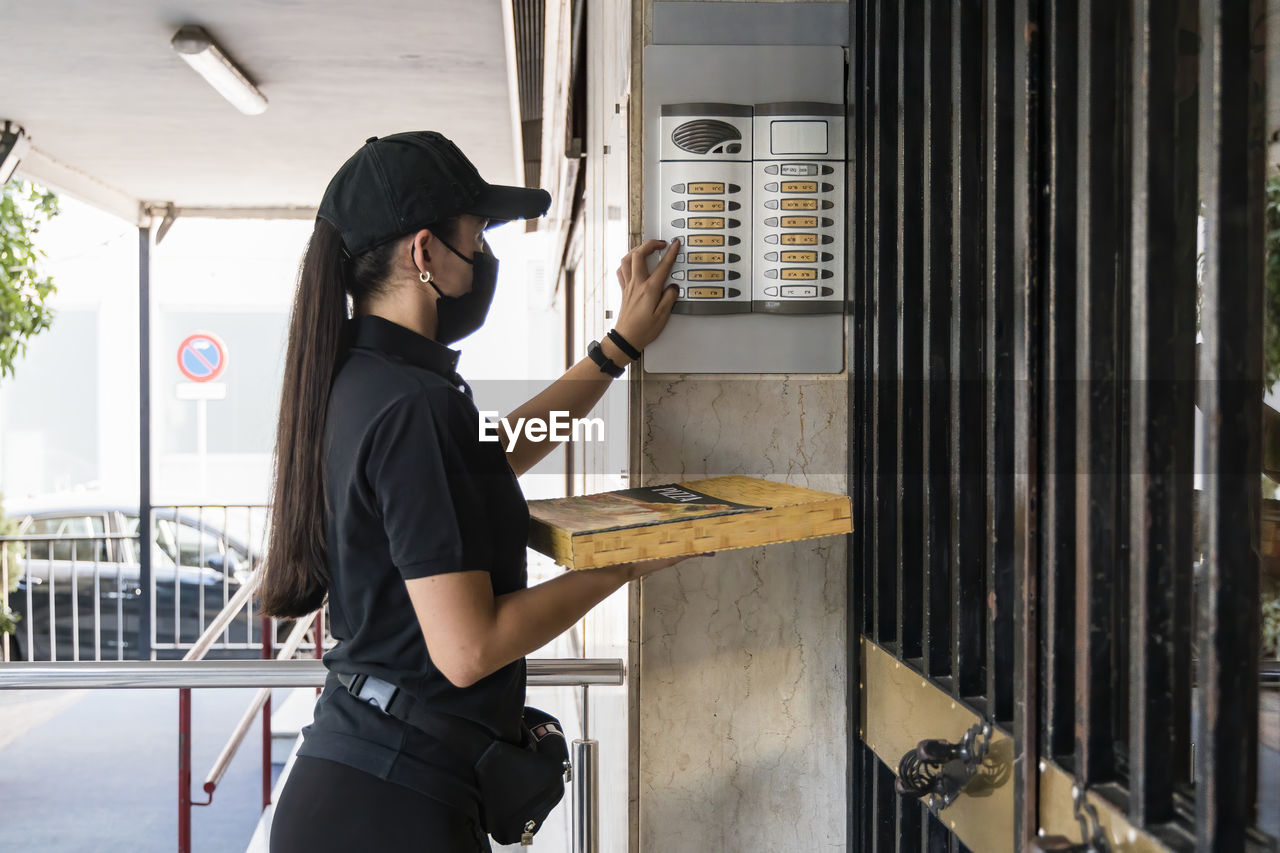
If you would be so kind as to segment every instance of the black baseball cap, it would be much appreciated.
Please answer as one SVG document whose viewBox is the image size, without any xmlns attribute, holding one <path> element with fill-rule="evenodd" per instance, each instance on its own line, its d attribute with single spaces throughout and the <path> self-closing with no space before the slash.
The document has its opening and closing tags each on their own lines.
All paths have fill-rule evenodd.
<svg viewBox="0 0 1280 853">
<path fill-rule="evenodd" d="M 330 181 L 316 213 L 339 230 L 346 251 L 353 256 L 426 225 L 460 214 L 473 214 L 495 222 L 541 217 L 548 210 L 552 197 L 543 189 L 489 184 L 454 143 L 436 131 L 413 131 L 371 138 L 344 163 Z"/>
</svg>

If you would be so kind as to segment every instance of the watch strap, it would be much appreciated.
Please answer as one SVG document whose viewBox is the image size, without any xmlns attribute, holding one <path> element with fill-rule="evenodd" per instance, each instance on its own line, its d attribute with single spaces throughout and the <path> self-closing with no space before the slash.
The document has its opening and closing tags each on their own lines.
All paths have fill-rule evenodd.
<svg viewBox="0 0 1280 853">
<path fill-rule="evenodd" d="M 588 347 L 588 355 L 592 360 L 596 364 L 600 367 L 601 371 L 615 378 L 624 375 L 625 369 L 614 362 L 609 357 L 605 355 L 598 340 L 592 340 Z"/>
</svg>

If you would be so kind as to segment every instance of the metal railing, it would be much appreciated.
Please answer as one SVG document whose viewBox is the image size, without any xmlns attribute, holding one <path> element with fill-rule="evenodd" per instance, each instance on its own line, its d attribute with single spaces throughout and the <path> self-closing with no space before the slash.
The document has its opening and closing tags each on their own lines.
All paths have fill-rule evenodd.
<svg viewBox="0 0 1280 853">
<path fill-rule="evenodd" d="M 328 672 L 321 660 L 284 660 L 252 661 L 232 660 L 228 661 L 190 661 L 14 662 L 0 668 L 0 689 L 99 689 L 295 687 L 323 687 Z M 625 668 L 621 659 L 527 659 L 528 687 L 621 686 L 625 679 Z"/>
<path fill-rule="evenodd" d="M 154 657 L 157 651 L 181 651 L 192 646 L 192 637 L 205 629 L 207 614 L 224 610 L 240 584 L 239 573 L 253 571 L 263 559 L 256 537 L 266 530 L 265 504 L 173 504 L 149 507 L 153 543 L 166 557 L 166 565 L 143 565 L 140 533 L 131 527 L 135 520 L 117 507 L 69 510 L 57 519 L 72 522 L 83 517 L 99 521 L 104 530 L 80 534 L 44 533 L 0 536 L 0 602 L 12 607 L 22 617 L 15 636 L 26 658 L 82 660 L 82 610 L 91 605 L 81 601 L 82 587 L 92 581 L 92 660 L 103 660 L 103 642 L 114 643 L 116 659 Z M 224 621 L 221 639 L 210 645 L 221 652 L 250 654 L 262 648 L 262 636 L 253 637 L 255 615 L 246 607 L 243 624 Z M 14 607 L 7 589 L 14 572 L 27 581 Z M 0 636 L 0 661 L 13 658 L 13 643 L 8 634 Z M 161 629 L 161 615 L 172 621 L 172 631 Z M 26 553 L 17 558 L 12 552 L 18 543 Z M 92 560 L 79 556 L 92 551 Z M 40 647 L 47 637 L 47 652 Z"/>
<path fill-rule="evenodd" d="M 179 780 L 178 852 L 191 853 L 191 808 L 211 805 L 215 790 L 248 733 L 255 715 L 262 713 L 262 809 L 271 806 L 271 687 L 323 687 L 329 672 L 320 659 L 323 647 L 323 614 L 321 609 L 298 621 L 273 661 L 271 646 L 262 645 L 264 660 L 203 661 L 216 637 L 251 600 L 261 578 L 255 571 L 210 623 L 182 661 L 15 662 L 0 668 L 0 689 L 66 689 L 177 688 L 179 692 Z M 209 798 L 201 803 L 191 798 L 191 689 L 195 687 L 259 687 L 259 693 L 249 702 L 201 786 Z M 573 851 L 587 853 L 598 849 L 597 742 L 583 738 L 573 743 Z M 622 661 L 614 659 L 532 659 L 527 662 L 528 686 L 559 686 L 622 685 L 624 676 Z M 307 631 L 314 629 L 314 660 L 291 660 Z M 262 637 L 274 636 L 274 620 L 262 617 Z"/>
<path fill-rule="evenodd" d="M 272 687 L 322 687 L 328 674 L 322 660 L 236 661 L 154 661 L 16 662 L 0 666 L 0 689 L 166 689 Z M 573 853 L 594 853 L 598 848 L 598 742 L 584 738 L 571 744 L 572 767 Z M 625 682 L 625 667 L 620 659 L 529 659 L 527 663 L 529 687 L 559 687 L 620 686 Z M 208 781 L 216 782 L 235 751 L 224 749 L 205 783 L 205 790 L 212 794 Z M 243 718 L 232 740 L 242 739 L 248 727 Z M 269 733 L 264 744 L 269 759 Z M 180 850 L 191 850 L 189 839 Z M 186 776 L 188 794 L 190 777 Z"/>
</svg>

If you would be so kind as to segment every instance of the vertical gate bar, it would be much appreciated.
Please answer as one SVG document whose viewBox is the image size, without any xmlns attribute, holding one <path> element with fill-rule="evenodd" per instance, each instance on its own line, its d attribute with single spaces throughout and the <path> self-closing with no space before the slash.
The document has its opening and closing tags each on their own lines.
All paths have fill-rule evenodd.
<svg viewBox="0 0 1280 853">
<path fill-rule="evenodd" d="M 854 247 L 847 274 L 847 288 L 853 299 L 851 308 L 855 338 L 851 343 L 851 387 L 849 488 L 853 503 L 854 528 L 849 556 L 847 650 L 850 670 L 847 689 L 848 779 L 850 803 L 846 820 L 847 838 L 868 841 L 862 834 L 870 822 L 868 803 L 871 781 L 867 760 L 870 751 L 862 741 L 860 647 L 862 635 L 870 631 L 868 570 L 871 537 L 867 534 L 870 510 L 869 422 L 870 412 L 869 305 L 867 276 L 861 274 L 868 252 L 868 198 L 871 173 L 868 167 L 868 118 L 872 103 L 868 92 L 869 20 L 874 0 L 856 0 L 851 7 L 850 26 L 851 63 L 847 103 L 852 109 L 853 144 L 848 147 L 853 171 L 854 197 L 846 199 Z"/>
<path fill-rule="evenodd" d="M 986 234 L 984 346 L 984 433 L 986 613 L 986 693 L 990 717 L 999 723 L 1013 720 L 1012 676 L 1013 670 L 1013 546 L 1012 515 L 1013 460 L 1012 427 L 1013 414 L 1012 351 L 1014 282 L 1013 273 L 1013 128 L 1013 0 L 988 0 L 985 10 L 987 88 L 986 111 Z"/>
<path fill-rule="evenodd" d="M 1132 47 L 1132 19 L 1127 2 L 1116 8 L 1116 34 L 1113 64 L 1115 71 L 1116 110 L 1114 117 L 1118 162 L 1116 166 L 1116 194 L 1112 206 L 1118 224 L 1115 233 L 1117 240 L 1115 264 L 1117 279 L 1113 292 L 1114 337 L 1112 347 L 1116 393 L 1113 427 L 1116 444 L 1115 466 L 1111 476 L 1111 487 L 1116 498 L 1114 528 L 1116 560 L 1110 572 L 1115 586 L 1110 598 L 1112 649 L 1111 671 L 1115 674 L 1115 687 L 1111 709 L 1113 740 L 1117 772 L 1123 779 L 1127 776 L 1129 684 L 1129 620 L 1130 616 L 1128 523 L 1130 499 L 1130 433 L 1129 428 L 1130 394 L 1129 372 L 1131 321 L 1131 269 L 1132 127 Z"/>
<path fill-rule="evenodd" d="M 864 529 L 857 534 L 858 550 L 854 568 L 861 586 L 852 617 L 857 630 L 849 633 L 873 636 L 874 550 L 874 477 L 873 438 L 874 402 L 873 348 L 874 304 L 871 294 L 871 255 L 874 167 L 872 134 L 874 130 L 874 53 L 871 42 L 876 0 L 863 0 L 859 16 L 862 26 L 857 63 L 858 83 L 857 98 L 854 102 L 857 119 L 858 145 L 856 153 L 859 198 L 849 200 L 855 205 L 858 241 L 850 274 L 850 282 L 857 299 L 854 309 L 859 336 L 855 344 L 857 367 L 854 389 L 859 413 L 856 426 L 856 456 L 859 469 L 855 486 L 861 507 L 858 517 Z"/>
<path fill-rule="evenodd" d="M 893 644 L 899 639 L 896 629 L 896 595 L 899 560 L 896 543 L 899 467 L 896 451 L 897 400 L 900 389 L 897 379 L 898 362 L 897 317 L 896 182 L 885 178 L 897 164 L 897 15 L 894 0 L 881 0 L 877 44 L 877 153 L 875 171 L 877 209 L 874 241 L 876 302 L 875 327 L 876 349 L 876 432 L 874 437 L 876 504 L 875 640 L 883 644 Z"/>
<path fill-rule="evenodd" d="M 869 422 L 867 430 L 867 443 L 869 492 L 868 575 L 868 636 L 877 641 L 881 640 L 881 628 L 883 592 L 879 569 L 882 521 L 880 515 L 881 488 L 879 471 L 880 455 L 879 409 L 881 405 L 880 329 L 878 291 L 880 247 L 879 200 L 883 183 L 880 179 L 882 104 L 881 41 L 878 31 L 879 13 L 884 0 L 871 0 L 869 7 L 870 26 L 875 27 L 868 48 L 868 147 L 867 228 L 868 240 L 864 277 L 867 295 L 867 353 L 870 379 Z"/>
<path fill-rule="evenodd" d="M 862 851 L 874 851 L 875 803 L 875 778 L 878 761 L 873 751 L 863 742 L 860 746 L 861 755 L 860 768 L 862 775 L 862 784 L 859 794 L 860 822 L 860 830 L 858 835 L 860 842 L 858 849 Z"/>
<path fill-rule="evenodd" d="M 1263 136 L 1260 115 L 1264 83 L 1252 65 L 1263 57 L 1265 26 L 1260 3 L 1202 0 L 1200 163 L 1204 209 L 1203 344 L 1199 368 L 1204 429 L 1205 553 L 1204 576 L 1197 589 L 1198 639 L 1196 745 L 1196 835 L 1201 850 L 1241 851 L 1254 813 L 1257 748 L 1259 621 L 1257 540 L 1260 508 L 1263 278 L 1262 255 Z"/>
<path fill-rule="evenodd" d="M 926 180 L 923 187 L 922 274 L 922 304 L 924 312 L 923 364 L 926 371 L 926 389 L 922 410 L 923 434 L 921 465 L 924 475 L 923 511 L 926 525 L 923 590 L 924 626 L 922 671 L 932 679 L 950 675 L 950 628 L 951 614 L 948 447 L 950 427 L 948 378 L 951 294 L 951 41 L 950 0 L 931 1 L 925 15 L 924 48 L 925 75 L 924 102 Z"/>
<path fill-rule="evenodd" d="M 895 806 L 897 817 L 896 849 L 897 853 L 920 853 L 921 845 L 920 820 L 920 811 L 922 807 L 922 803 L 914 797 L 905 797 L 895 792 Z"/>
<path fill-rule="evenodd" d="M 1111 779 L 1115 769 L 1113 709 L 1118 674 L 1113 670 L 1112 597 L 1115 593 L 1116 539 L 1116 448 L 1115 303 L 1118 216 L 1114 208 L 1118 177 L 1114 121 L 1116 110 L 1115 64 L 1117 12 L 1110 0 L 1084 0 L 1080 3 L 1079 62 L 1080 75 L 1078 208 L 1077 375 L 1077 393 L 1076 636 L 1075 685 L 1076 699 L 1075 770 L 1081 783 L 1088 785 Z"/>
<path fill-rule="evenodd" d="M 894 774 L 889 768 L 879 761 L 872 755 L 872 762 L 874 766 L 873 839 L 870 849 L 879 853 L 894 853 L 896 847 L 897 827 L 895 803 Z"/>
<path fill-rule="evenodd" d="M 1043 371 L 1045 386 L 1039 400 L 1044 475 L 1040 537 L 1041 566 L 1039 588 L 1043 621 L 1040 654 L 1042 662 L 1041 750 L 1047 757 L 1058 758 L 1072 753 L 1074 732 L 1075 480 L 1075 305 L 1077 145 L 1074 130 L 1077 105 L 1077 16 L 1075 0 L 1047 0 L 1045 20 L 1046 67 L 1045 106 L 1040 120 L 1045 149 L 1044 175 L 1045 199 L 1043 268 L 1044 290 L 1040 313 L 1043 332 Z"/>
<path fill-rule="evenodd" d="M 925 824 L 926 843 L 925 848 L 928 853 L 947 853 L 950 849 L 950 834 L 937 817 L 926 809 L 924 818 Z"/>
<path fill-rule="evenodd" d="M 983 5 L 981 0 L 961 0 L 953 5 L 952 103 L 954 191 L 953 204 L 952 309 L 950 346 L 951 416 L 950 456 L 952 591 L 952 690 L 957 697 L 976 697 L 983 691 L 983 628 L 984 624 L 982 426 L 983 377 L 982 342 L 982 228 L 972 211 L 982 210 L 982 155 Z"/>
<path fill-rule="evenodd" d="M 1174 781 L 1188 789 L 1191 783 L 1192 703 L 1192 636 L 1194 621 L 1192 602 L 1193 564 L 1196 558 L 1191 540 L 1195 522 L 1194 490 L 1195 412 L 1189 406 L 1171 440 L 1175 443 L 1175 529 L 1181 533 L 1175 541 L 1178 550 L 1174 555 L 1172 640 L 1173 648 L 1172 674 L 1174 759 Z M 1197 0 L 1178 0 L 1178 53 L 1175 76 L 1174 193 L 1176 235 L 1172 247 L 1176 259 L 1172 287 L 1175 294 L 1198 294 L 1199 176 L 1198 149 L 1199 104 L 1199 20 Z M 1175 350 L 1175 375 L 1196 377 L 1196 352 L 1194 347 Z M 1190 392 L 1194 402 L 1195 385 Z"/>
<path fill-rule="evenodd" d="M 846 227 L 851 248 L 845 279 L 847 298 L 846 311 L 850 316 L 851 337 L 848 341 L 848 439 L 850 449 L 846 471 L 853 523 L 853 528 L 847 538 L 846 579 L 846 661 L 849 670 L 846 683 L 846 781 L 848 801 L 845 814 L 846 837 L 852 843 L 858 830 L 861 809 L 862 765 L 859 749 L 861 740 L 860 697 L 862 680 L 859 649 L 863 631 L 860 602 L 866 597 L 862 581 L 864 526 L 864 470 L 862 464 L 863 439 L 861 422 L 865 405 L 862 393 L 865 377 L 861 342 L 865 336 L 861 277 L 853 273 L 860 266 L 863 250 L 861 207 L 866 173 L 862 159 L 863 135 L 863 71 L 862 28 L 865 0 L 855 0 L 850 4 L 849 25 L 850 64 L 846 82 L 846 145 L 851 193 L 846 194 Z"/>
<path fill-rule="evenodd" d="M 1041 390 L 1039 371 L 1041 270 L 1040 264 L 1041 228 L 1043 218 L 1040 127 L 1043 27 L 1040 4 L 1034 0 L 1016 0 L 1011 26 L 1013 39 L 1013 192 L 1012 203 L 1013 291 L 1011 332 L 1013 399 L 1012 532 L 1013 586 L 1013 728 L 1015 744 L 1014 779 L 1014 849 L 1025 849 L 1038 829 L 1039 700 L 1037 572 L 1040 558 L 1038 544 L 1040 475 L 1037 412 Z"/>
<path fill-rule="evenodd" d="M 1173 640 L 1174 574 L 1190 549 L 1179 547 L 1187 532 L 1178 527 L 1175 496 L 1187 482 L 1177 476 L 1192 459 L 1178 457 L 1178 444 L 1186 447 L 1194 401 L 1194 373 L 1178 373 L 1179 367 L 1193 367 L 1178 354 L 1195 350 L 1195 293 L 1177 273 L 1174 188 L 1176 17 L 1167 14 L 1162 0 L 1133 0 L 1132 151 L 1131 349 L 1130 366 L 1130 452 L 1129 557 L 1131 616 L 1129 646 L 1129 816 L 1140 827 L 1173 817 L 1174 744 Z"/>
<path fill-rule="evenodd" d="M 900 657 L 910 659 L 921 657 L 922 575 L 924 525 L 922 508 L 923 470 L 920 466 L 922 423 L 921 418 L 923 386 L 921 285 L 922 269 L 921 221 L 922 217 L 923 35 L 922 14 L 910 3 L 899 4 L 898 84 L 899 88 L 897 190 L 899 205 L 897 224 L 898 417 L 897 446 L 900 504 L 898 512 L 897 543 L 899 558 L 897 613 Z"/>
</svg>

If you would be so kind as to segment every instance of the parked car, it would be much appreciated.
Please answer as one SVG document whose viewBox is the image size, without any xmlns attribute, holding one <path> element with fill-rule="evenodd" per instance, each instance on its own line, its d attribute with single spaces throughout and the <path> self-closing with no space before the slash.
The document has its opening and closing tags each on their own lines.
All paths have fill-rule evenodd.
<svg viewBox="0 0 1280 853">
<path fill-rule="evenodd" d="M 78 639 L 80 660 L 95 660 L 95 622 L 101 660 L 139 660 L 137 630 L 148 599 L 142 590 L 137 539 L 100 539 L 25 542 L 26 556 L 9 571 L 25 572 L 17 590 L 10 595 L 10 607 L 20 615 L 17 632 L 10 636 L 12 660 L 50 660 L 49 623 L 51 589 L 58 660 L 72 660 L 72 577 L 78 606 Z M 202 525 L 198 512 L 164 506 L 153 510 L 151 569 L 155 592 L 155 643 L 192 644 L 261 562 L 261 553 L 218 526 L 223 514 L 206 512 Z M 75 495 L 7 502 L 6 516 L 19 520 L 19 535 L 79 536 L 138 535 L 139 521 L 137 502 L 107 500 L 96 495 Z M 243 645 L 249 636 L 248 620 L 252 620 L 254 641 L 260 638 L 260 613 L 255 601 L 249 617 L 243 607 L 217 641 Z M 215 648 L 205 656 L 209 659 L 260 659 L 261 649 Z M 153 650 L 156 659 L 181 659 L 187 648 Z"/>
</svg>

